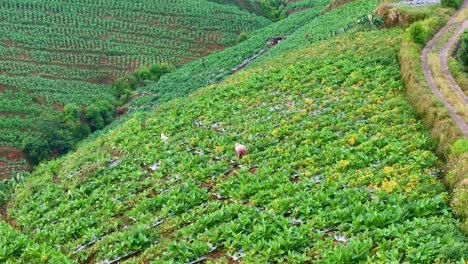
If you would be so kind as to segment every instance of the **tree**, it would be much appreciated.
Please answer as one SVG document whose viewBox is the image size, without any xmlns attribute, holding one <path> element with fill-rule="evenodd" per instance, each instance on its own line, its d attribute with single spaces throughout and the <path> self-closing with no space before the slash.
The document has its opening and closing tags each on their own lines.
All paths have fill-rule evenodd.
<svg viewBox="0 0 468 264">
<path fill-rule="evenodd" d="M 173 65 L 165 63 L 161 63 L 159 64 L 155 64 L 150 67 L 151 79 L 157 81 L 155 80 L 159 80 L 163 75 L 168 73 L 174 70 L 175 68 Z"/>
<path fill-rule="evenodd" d="M 62 119 L 63 127 L 71 132 L 76 139 L 80 140 L 84 138 L 89 135 L 91 131 L 88 125 L 81 120 L 82 112 L 82 108 L 75 104 L 67 104 L 64 108 Z"/>
<path fill-rule="evenodd" d="M 151 73 L 148 67 L 144 65 L 141 65 L 135 72 L 135 76 L 141 80 L 146 80 L 150 79 L 151 75 Z"/>
<path fill-rule="evenodd" d="M 115 109 L 111 102 L 106 100 L 102 100 L 94 103 L 87 107 L 85 117 L 89 122 L 91 130 L 94 131 L 101 129 L 106 125 L 113 121 L 115 113 Z"/>
<path fill-rule="evenodd" d="M 26 158 L 31 164 L 36 165 L 41 161 L 50 158 L 52 155 L 52 151 L 49 144 L 48 140 L 44 138 L 42 134 L 34 134 L 36 135 L 31 135 L 27 137 L 23 140 L 22 146 L 22 150 Z"/>
<path fill-rule="evenodd" d="M 80 138 L 76 137 L 73 132 L 66 124 L 64 116 L 62 114 L 58 116 L 53 116 L 51 115 L 44 118 L 39 122 L 38 126 L 39 132 L 33 134 L 27 137 L 23 140 L 22 149 L 28 161 L 32 164 L 37 164 L 40 162 L 66 153 L 72 149 Z"/>
</svg>

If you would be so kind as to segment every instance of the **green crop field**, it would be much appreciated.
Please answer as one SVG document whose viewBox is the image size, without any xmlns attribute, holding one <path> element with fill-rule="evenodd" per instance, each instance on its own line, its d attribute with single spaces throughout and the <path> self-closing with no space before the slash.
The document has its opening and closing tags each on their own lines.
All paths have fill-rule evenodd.
<svg viewBox="0 0 468 264">
<path fill-rule="evenodd" d="M 10 159 L 1 153 L 11 152 L 21 147 L 22 141 L 26 136 L 37 129 L 36 125 L 43 113 L 51 113 L 62 110 L 65 104 L 72 103 L 87 105 L 104 99 L 113 100 L 115 92 L 111 85 L 113 79 L 137 68 L 141 65 L 149 65 L 163 62 L 180 65 L 236 43 L 239 32 L 250 32 L 272 23 L 265 18 L 253 15 L 229 5 L 221 5 L 203 0 L 188 0 L 130 1 L 126 0 L 40 1 L 25 0 L 21 1 L 0 1 L 0 158 L 7 160 L 0 163 L 0 179 L 24 168 L 24 162 L 17 158 Z"/>
<path fill-rule="evenodd" d="M 320 16 L 319 15 L 331 1 L 327 0 L 317 0 L 312 3 L 308 1 L 291 2 L 288 6 L 302 4 L 305 10 L 291 14 L 288 18 L 277 22 L 254 32 L 244 42 L 207 57 L 203 60 L 197 60 L 162 77 L 160 81 L 143 87 L 140 92 L 143 96 L 132 101 L 132 107 L 137 108 L 154 107 L 161 103 L 187 94 L 201 87 L 217 82 L 232 73 L 232 69 L 241 64 L 245 59 L 249 59 L 263 50 L 268 51 L 251 63 L 255 64 L 264 59 L 298 47 L 324 39 L 332 38 L 335 32 L 340 32 L 343 27 L 372 12 L 377 7 L 377 1 L 356 1 Z M 266 44 L 273 36 L 281 36 L 288 37 L 279 44 L 271 48 Z"/>
<path fill-rule="evenodd" d="M 252 32 L 240 43 L 183 65 L 160 79 L 137 90 L 138 95 L 130 104 L 131 112 L 117 122 L 84 141 L 76 151 L 58 159 L 42 163 L 31 173 L 0 185 L 0 263 L 6 263 L 386 263 L 467 263 L 468 239 L 463 234 L 449 204 L 451 198 L 442 181 L 442 161 L 434 154 L 437 144 L 406 98 L 398 58 L 405 32 L 403 28 L 377 29 L 373 20 L 366 20 L 376 7 L 379 1 L 357 0 L 322 14 L 331 0 L 289 1 L 284 10 L 293 10 L 286 19 L 270 23 L 251 15 L 261 28 Z M 4 89 L 0 107 L 9 106 L 18 110 L 18 115 L 3 114 L 11 122 L 3 127 L 25 131 L 30 128 L 21 120 L 29 120 L 52 107 L 59 108 L 68 102 L 64 95 L 70 93 L 59 84 L 69 84 L 86 92 L 74 99 L 81 104 L 94 98 L 89 93 L 100 94 L 100 84 L 87 79 L 73 80 L 90 74 L 89 68 L 76 67 L 66 75 L 55 78 L 1 75 L 0 80 L 13 89 Z M 34 99 L 39 103 L 15 105 L 9 102 L 40 93 L 46 95 Z M 247 155 L 239 159 L 234 148 L 236 142 L 248 147 Z M 274 46 L 266 44 L 274 36 L 282 36 L 284 40 Z M 42 64 L 42 73 L 53 74 L 56 69 Z M 40 65 L 24 62 L 23 73 Z M 80 1 L 83 6 L 92 2 L 106 10 L 103 3 L 92 0 Z M 174 3 L 193 3 L 188 1 L 166 1 L 175 11 Z M 11 150 L 4 152 L 12 157 L 22 155 Z M 243 70 L 233 70 L 250 60 Z M 226 7 L 242 13 L 237 6 Z M 8 157 L 0 160 L 0 165 L 9 161 Z M 148 11 L 144 4 L 134 4 Z M 112 96 L 102 89 L 102 96 Z M 258 3 L 253 0 L 238 3 Z M 24 166 L 19 162 L 12 166 Z"/>
<path fill-rule="evenodd" d="M 247 263 L 285 262 L 290 263 L 316 262 L 321 263 L 404 263 L 465 262 L 468 243 L 458 230 L 447 203 L 448 196 L 438 178 L 437 157 L 433 154 L 434 144 L 404 97 L 397 56 L 402 29 L 347 33 L 294 50 L 286 48 L 217 85 L 211 85 L 186 97 L 161 104 L 145 114 L 138 114 L 93 142 L 81 146 L 77 152 L 40 166 L 17 190 L 13 200 L 8 203 L 8 217 L 20 233 L 3 224 L 1 232 L 20 239 L 26 236 L 34 241 L 33 247 L 24 242 L 9 245 L 0 258 L 5 262 L 53 261 L 87 263 L 120 261 L 127 263 L 188 263 L 194 261 L 209 263 L 228 263 L 235 260 Z M 238 161 L 234 148 L 235 141 L 248 146 L 248 155 Z M 160 139 L 161 132 L 168 136 L 167 143 Z M 363 9 L 358 5 L 349 5 L 354 9 Z M 325 31 L 331 30 L 332 22 Z"/>
</svg>

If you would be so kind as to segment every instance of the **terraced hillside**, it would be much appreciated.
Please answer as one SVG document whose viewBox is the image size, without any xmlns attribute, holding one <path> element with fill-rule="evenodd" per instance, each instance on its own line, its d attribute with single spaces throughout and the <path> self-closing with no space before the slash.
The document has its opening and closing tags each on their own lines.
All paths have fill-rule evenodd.
<svg viewBox="0 0 468 264">
<path fill-rule="evenodd" d="M 357 32 L 317 43 L 267 60 L 264 64 L 239 73 L 220 84 L 207 87 L 189 96 L 163 104 L 147 115 L 137 115 L 94 142 L 81 147 L 78 152 L 39 167 L 8 205 L 8 221 L 39 246 L 31 247 L 18 243 L 6 246 L 0 259 L 6 262 L 61 259 L 68 262 L 183 263 L 202 260 L 207 263 L 252 262 L 280 262 L 297 263 L 312 261 L 321 263 L 392 262 L 425 263 L 458 261 L 462 264 L 468 251 L 466 238 L 460 235 L 447 203 L 447 194 L 438 179 L 437 159 L 431 151 L 434 145 L 403 95 L 397 56 L 402 30 Z M 248 148 L 248 155 L 239 160 L 235 158 L 234 142 L 244 143 Z M 168 136 L 167 143 L 160 139 L 160 132 Z M 8 234 L 15 235 L 9 226 L 3 226 Z"/>
<path fill-rule="evenodd" d="M 354 23 L 360 18 L 373 12 L 377 5 L 377 1 L 354 1 L 344 6 L 335 9 L 323 15 L 320 15 L 332 1 L 328 0 L 317 0 L 313 2 L 307 0 L 288 3 L 288 7 L 301 5 L 305 10 L 291 14 L 285 19 L 253 32 L 246 40 L 235 46 L 227 48 L 221 52 L 213 54 L 202 60 L 196 60 L 164 76 L 157 82 L 143 87 L 140 91 L 140 96 L 132 101 L 132 108 L 151 108 L 169 100 L 186 95 L 201 87 L 216 83 L 232 73 L 242 65 L 249 66 L 270 57 L 289 51 L 294 50 L 309 43 L 313 43 L 323 39 L 328 39 L 344 32 L 346 26 Z M 271 46 L 267 44 L 275 36 L 286 37 L 279 45 Z"/>
<path fill-rule="evenodd" d="M 70 103 L 85 105 L 104 99 L 112 100 L 115 93 L 111 86 L 113 79 L 143 65 L 165 62 L 177 65 L 202 57 L 213 51 L 219 50 L 236 43 L 239 32 L 250 32 L 270 24 L 267 19 L 255 16 L 228 5 L 220 5 L 204 0 L 182 0 L 136 1 L 120 0 L 114 1 L 104 0 L 82 1 L 25 1 L 1 1 L 0 6 L 0 178 L 19 170 L 26 164 L 21 159 L 21 153 L 12 158 L 11 153 L 16 153 L 24 137 L 36 129 L 38 118 L 45 112 L 61 111 L 64 105 Z"/>
</svg>

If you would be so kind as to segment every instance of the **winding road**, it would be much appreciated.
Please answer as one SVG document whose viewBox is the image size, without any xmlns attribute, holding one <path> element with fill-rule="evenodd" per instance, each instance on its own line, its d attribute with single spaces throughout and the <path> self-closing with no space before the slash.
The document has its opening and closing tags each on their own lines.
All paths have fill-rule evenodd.
<svg viewBox="0 0 468 264">
<path fill-rule="evenodd" d="M 424 74 L 430 88 L 433 93 L 443 104 L 456 124 L 460 129 L 464 136 L 468 136 L 468 125 L 459 114 L 456 114 L 455 107 L 448 102 L 437 86 L 431 72 L 428 61 L 428 55 L 435 45 L 456 21 L 459 14 L 464 8 L 468 8 L 468 0 L 464 0 L 463 4 L 458 11 L 453 14 L 447 23 L 426 45 L 421 55 L 421 58 Z M 444 74 L 449 82 L 453 92 L 457 94 L 464 102 L 465 106 L 468 107 L 468 100 L 462 89 L 458 85 L 451 74 L 448 67 L 448 59 L 450 47 L 452 47 L 458 38 L 468 26 L 468 19 L 465 19 L 457 28 L 439 53 L 439 57 L 443 74 Z"/>
</svg>

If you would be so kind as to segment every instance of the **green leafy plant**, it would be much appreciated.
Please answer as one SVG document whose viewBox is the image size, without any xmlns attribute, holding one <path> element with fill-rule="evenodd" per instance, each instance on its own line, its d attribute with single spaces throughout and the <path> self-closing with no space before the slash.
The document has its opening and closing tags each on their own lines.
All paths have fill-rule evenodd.
<svg viewBox="0 0 468 264">
<path fill-rule="evenodd" d="M 420 22 L 415 22 L 408 28 L 411 37 L 413 41 L 419 44 L 424 45 L 426 41 L 427 37 L 426 35 L 427 35 L 425 30 L 423 26 Z"/>
</svg>

